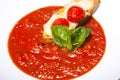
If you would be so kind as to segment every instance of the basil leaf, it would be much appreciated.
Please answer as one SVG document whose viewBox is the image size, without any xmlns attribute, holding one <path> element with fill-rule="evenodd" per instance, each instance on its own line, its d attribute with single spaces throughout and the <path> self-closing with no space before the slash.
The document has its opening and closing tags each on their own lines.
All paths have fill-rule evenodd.
<svg viewBox="0 0 120 80">
<path fill-rule="evenodd" d="M 71 30 L 68 30 L 70 29 L 66 26 L 52 26 L 51 31 L 52 29 L 52 36 L 54 43 L 60 46 L 61 47 L 67 48 L 67 49 L 71 51 L 71 50 L 76 49 L 81 46 L 89 35 L 90 35 L 91 29 L 84 27 L 79 27 L 75 29 Z"/>
<path fill-rule="evenodd" d="M 87 37 L 88 37 L 91 31 L 92 30 L 84 27 L 78 27 L 78 28 L 71 30 L 71 34 L 72 44 L 74 47 L 74 49 L 76 49 L 82 45 Z"/>
<path fill-rule="evenodd" d="M 68 49 L 68 50 L 72 50 L 72 47 L 71 36 L 69 28 L 66 26 L 52 26 L 51 31 L 52 29 L 52 36 L 54 43 L 60 46 L 60 47 L 64 47 Z"/>
</svg>

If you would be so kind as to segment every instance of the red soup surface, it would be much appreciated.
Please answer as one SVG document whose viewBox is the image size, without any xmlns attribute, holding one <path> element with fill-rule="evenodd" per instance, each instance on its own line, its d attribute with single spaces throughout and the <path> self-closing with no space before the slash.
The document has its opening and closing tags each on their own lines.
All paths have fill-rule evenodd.
<svg viewBox="0 0 120 80">
<path fill-rule="evenodd" d="M 58 80 L 56 79 L 63 80 L 67 80 L 78 77 L 84 74 L 94 68 L 99 61 L 100 61 L 104 54 L 106 42 L 104 33 L 102 28 L 100 24 L 92 17 L 86 25 L 88 28 L 92 29 L 92 31 L 90 35 L 82 46 L 76 50 L 69 52 L 65 49 L 61 48 L 54 44 L 53 43 L 49 44 L 43 44 L 42 41 L 41 36 L 42 36 L 41 32 L 43 29 L 43 24 L 47 22 L 50 18 L 52 14 L 61 8 L 60 6 L 51 6 L 47 7 L 41 8 L 27 15 L 17 22 L 10 34 L 8 42 L 9 53 L 11 57 L 11 58 L 17 67 L 24 72 L 32 76 L 42 80 Z"/>
</svg>

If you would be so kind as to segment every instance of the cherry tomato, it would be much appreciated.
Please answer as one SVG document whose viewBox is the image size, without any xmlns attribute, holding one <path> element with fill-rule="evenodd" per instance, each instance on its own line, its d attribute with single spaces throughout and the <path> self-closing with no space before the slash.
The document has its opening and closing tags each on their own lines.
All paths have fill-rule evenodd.
<svg viewBox="0 0 120 80">
<path fill-rule="evenodd" d="M 77 23 L 81 20 L 79 19 L 82 19 L 83 18 L 85 14 L 84 10 L 80 7 L 76 6 L 72 6 L 71 9 L 70 7 L 67 13 L 67 17 L 69 21 Z"/>
<path fill-rule="evenodd" d="M 63 18 L 60 18 L 56 19 L 53 23 L 53 25 L 56 25 L 67 26 L 69 27 L 69 21 L 67 19 Z"/>
</svg>

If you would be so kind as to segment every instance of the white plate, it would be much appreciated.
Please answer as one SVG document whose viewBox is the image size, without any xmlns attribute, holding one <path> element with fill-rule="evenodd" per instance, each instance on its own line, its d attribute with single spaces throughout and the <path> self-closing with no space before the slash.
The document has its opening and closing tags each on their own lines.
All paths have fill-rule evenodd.
<svg viewBox="0 0 120 80">
<path fill-rule="evenodd" d="M 118 79 L 120 76 L 120 48 L 120 25 L 120 12 L 118 8 L 120 7 L 119 0 L 101 0 L 101 2 L 100 6 L 93 16 L 97 19 L 97 20 L 102 26 L 105 32 L 107 42 L 106 47 L 105 55 L 104 56 L 98 65 L 92 70 L 86 74 L 82 76 L 75 80 L 118 80 Z M 37 80 L 32 77 L 24 73 L 17 68 L 16 67 L 11 60 L 9 56 L 7 45 L 7 42 L 9 34 L 16 22 L 24 16 L 29 13 L 41 7 L 52 5 L 63 5 L 72 0 L 0 0 L 0 80 Z"/>
</svg>

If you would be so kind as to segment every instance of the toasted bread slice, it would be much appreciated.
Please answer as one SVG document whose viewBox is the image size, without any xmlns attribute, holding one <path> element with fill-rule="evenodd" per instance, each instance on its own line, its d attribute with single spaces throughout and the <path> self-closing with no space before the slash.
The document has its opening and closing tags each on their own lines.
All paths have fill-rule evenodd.
<svg viewBox="0 0 120 80">
<path fill-rule="evenodd" d="M 83 8 L 83 9 L 85 12 L 84 18 L 81 20 L 81 22 L 85 20 L 91 16 L 95 11 L 99 5 L 100 4 L 100 0 L 73 0 L 67 4 L 62 8 L 52 15 L 52 16 L 46 24 L 44 24 L 43 29 L 44 29 L 42 35 L 43 33 L 43 42 L 46 43 L 51 43 L 52 41 L 52 36 L 51 27 L 54 21 L 59 18 L 66 18 L 67 20 L 67 12 L 70 7 L 74 6 L 78 6 L 82 8 Z M 69 29 L 73 29 L 77 27 L 80 22 L 78 23 L 69 22 L 70 26 L 69 24 Z"/>
</svg>

